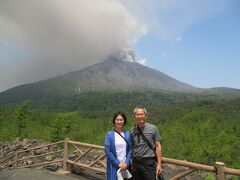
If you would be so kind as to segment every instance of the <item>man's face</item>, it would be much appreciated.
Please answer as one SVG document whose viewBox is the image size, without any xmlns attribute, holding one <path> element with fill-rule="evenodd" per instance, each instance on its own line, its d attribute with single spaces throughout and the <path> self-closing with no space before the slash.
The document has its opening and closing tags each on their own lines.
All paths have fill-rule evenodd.
<svg viewBox="0 0 240 180">
<path fill-rule="evenodd" d="M 144 124 L 146 120 L 146 118 L 147 118 L 145 113 L 144 110 L 145 109 L 137 109 L 135 113 L 135 118 L 138 125 Z"/>
</svg>

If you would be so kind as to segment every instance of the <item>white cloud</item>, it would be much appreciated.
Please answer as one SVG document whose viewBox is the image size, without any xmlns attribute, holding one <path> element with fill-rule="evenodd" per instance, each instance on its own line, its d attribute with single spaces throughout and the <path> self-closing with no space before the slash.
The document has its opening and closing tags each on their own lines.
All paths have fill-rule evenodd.
<svg viewBox="0 0 240 180">
<path fill-rule="evenodd" d="M 119 0 L 40 0 L 23 0 L 19 1 L 15 0 L 0 0 L 0 41 L 8 42 L 15 45 L 19 48 L 25 50 L 28 54 L 25 59 L 11 64 L 5 65 L 6 58 L 0 60 L 0 91 L 19 84 L 36 81 L 68 72 L 81 69 L 92 64 L 102 61 L 107 57 L 115 53 L 124 47 L 131 47 L 136 40 L 141 34 L 146 33 L 146 29 L 128 10 Z"/>
<path fill-rule="evenodd" d="M 146 65 L 147 61 L 147 59 L 138 59 L 135 61 L 143 65 Z"/>
<path fill-rule="evenodd" d="M 117 56 L 118 60 L 123 60 L 129 62 L 134 62 L 135 60 L 135 53 L 133 49 L 129 48 L 123 48 L 119 53 Z"/>
<path fill-rule="evenodd" d="M 180 34 L 184 34 L 185 30 L 194 24 L 216 14 L 220 13 L 225 10 L 231 3 L 230 1 L 222 0 L 210 0 L 212 1 L 206 0 L 197 1 L 189 0 L 151 0 L 121 0 L 134 15 L 143 23 L 148 27 L 149 31 L 155 32 L 161 40 L 171 41 L 175 41 L 175 38 Z"/>
<path fill-rule="evenodd" d="M 185 30 L 193 24 L 221 12 L 227 8 L 229 1 L 223 0 L 204 0 L 200 1 L 186 0 L 130 0 L 37 0 L 0 0 L 0 41 L 8 42 L 29 53 L 23 60 L 12 63 L 3 63 L 10 57 L 0 55 L 0 91 L 19 84 L 36 81 L 61 74 L 71 71 L 78 70 L 95 63 L 100 62 L 105 58 L 115 53 L 124 47 L 131 47 L 143 35 L 150 32 L 155 32 L 161 40 L 174 41 L 181 41 L 180 35 L 184 34 Z M 170 57 L 166 55 L 162 56 L 166 58 Z M 141 60 L 142 63 L 147 63 Z"/>
</svg>

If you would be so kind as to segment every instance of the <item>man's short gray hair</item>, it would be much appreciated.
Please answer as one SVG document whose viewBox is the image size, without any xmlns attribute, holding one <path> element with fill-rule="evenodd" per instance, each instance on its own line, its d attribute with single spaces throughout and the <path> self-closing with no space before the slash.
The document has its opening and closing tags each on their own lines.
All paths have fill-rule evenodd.
<svg viewBox="0 0 240 180">
<path fill-rule="evenodd" d="M 139 109 L 143 109 L 145 114 L 146 115 L 147 115 L 147 111 L 145 107 L 143 106 L 137 106 L 134 110 L 134 115 L 135 115 L 137 110 Z"/>
</svg>

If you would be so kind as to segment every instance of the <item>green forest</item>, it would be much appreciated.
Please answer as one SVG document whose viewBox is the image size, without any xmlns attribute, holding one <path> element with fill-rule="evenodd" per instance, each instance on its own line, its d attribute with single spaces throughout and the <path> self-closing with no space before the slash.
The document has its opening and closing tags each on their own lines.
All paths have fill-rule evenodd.
<svg viewBox="0 0 240 180">
<path fill-rule="evenodd" d="M 161 142 L 163 149 L 163 156 L 166 157 L 211 165 L 218 161 L 224 162 L 227 167 L 236 168 L 240 168 L 240 98 L 233 98 L 231 99 L 215 99 L 209 100 L 201 99 L 188 99 L 173 103 L 153 104 L 148 103 L 146 107 L 149 113 L 147 120 L 157 126 L 161 135 Z M 129 119 L 125 129 L 129 131 L 134 124 L 133 110 L 134 104 L 100 108 L 77 108 L 73 110 L 42 109 L 31 106 L 32 101 L 24 101 L 14 106 L 0 106 L 0 142 L 13 140 L 17 137 L 33 139 L 37 139 L 42 141 L 51 142 L 62 140 L 67 137 L 73 140 L 101 145 L 103 145 L 106 132 L 113 129 L 112 120 L 114 112 L 119 111 L 124 111 Z"/>
</svg>

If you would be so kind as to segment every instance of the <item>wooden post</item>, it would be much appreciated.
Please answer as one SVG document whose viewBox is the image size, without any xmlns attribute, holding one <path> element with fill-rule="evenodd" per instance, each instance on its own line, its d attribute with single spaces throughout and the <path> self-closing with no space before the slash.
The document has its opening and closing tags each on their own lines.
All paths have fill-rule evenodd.
<svg viewBox="0 0 240 180">
<path fill-rule="evenodd" d="M 18 152 L 16 152 L 15 161 L 15 169 L 17 169 L 18 163 Z"/>
<path fill-rule="evenodd" d="M 68 153 L 68 144 L 69 138 L 65 138 L 64 143 L 64 153 L 63 166 L 63 170 L 66 171 L 67 171 L 67 167 Z"/>
<path fill-rule="evenodd" d="M 217 162 L 215 163 L 216 171 L 216 180 L 225 180 L 225 171 L 224 173 L 225 164 L 221 162 Z"/>
</svg>

